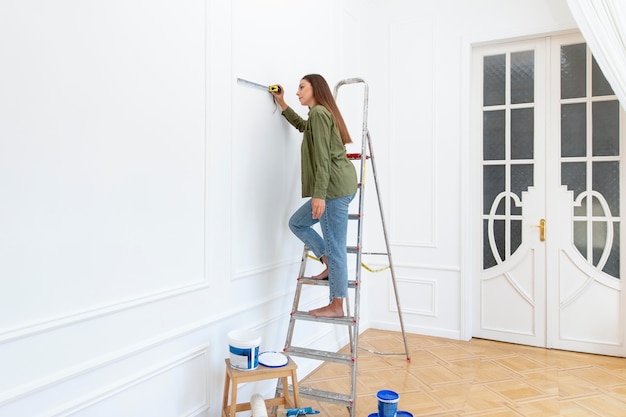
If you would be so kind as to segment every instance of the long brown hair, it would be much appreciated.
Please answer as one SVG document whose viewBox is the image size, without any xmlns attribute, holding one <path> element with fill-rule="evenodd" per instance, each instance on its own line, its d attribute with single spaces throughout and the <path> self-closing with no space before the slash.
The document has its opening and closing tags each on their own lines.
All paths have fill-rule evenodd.
<svg viewBox="0 0 626 417">
<path fill-rule="evenodd" d="M 345 145 L 352 142 L 349 132 L 342 116 L 332 94 L 329 86 L 325 79 L 320 74 L 310 74 L 304 76 L 303 79 L 305 79 L 311 84 L 313 91 L 313 96 L 317 104 L 320 104 L 329 110 L 338 129 L 343 143 Z"/>
</svg>

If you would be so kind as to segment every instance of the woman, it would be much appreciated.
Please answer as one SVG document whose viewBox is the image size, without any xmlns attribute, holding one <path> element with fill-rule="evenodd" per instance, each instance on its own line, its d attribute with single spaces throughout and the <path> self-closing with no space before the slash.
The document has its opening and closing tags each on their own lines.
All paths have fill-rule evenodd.
<svg viewBox="0 0 626 417">
<path fill-rule="evenodd" d="M 297 96 L 301 104 L 309 107 L 308 120 L 303 119 L 284 101 L 284 90 L 281 85 L 279 91 L 272 93 L 282 110 L 282 114 L 295 128 L 304 133 L 301 149 L 302 197 L 311 197 L 292 216 L 289 221 L 290 229 L 320 260 L 325 266 L 325 270 L 313 279 L 329 279 L 330 297 L 329 305 L 309 312 L 312 316 L 325 317 L 344 317 L 343 299 L 347 296 L 348 284 L 347 249 L 348 209 L 357 189 L 357 177 L 355 168 L 346 155 L 345 145 L 352 142 L 347 128 L 325 79 L 319 74 L 311 74 L 303 77 L 298 86 Z M 311 227 L 319 222 L 323 238 Z"/>
</svg>

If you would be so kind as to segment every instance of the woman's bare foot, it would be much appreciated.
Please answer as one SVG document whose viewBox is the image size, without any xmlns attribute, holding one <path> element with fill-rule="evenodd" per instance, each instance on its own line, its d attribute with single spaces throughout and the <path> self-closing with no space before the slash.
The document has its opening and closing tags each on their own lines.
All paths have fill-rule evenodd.
<svg viewBox="0 0 626 417">
<path fill-rule="evenodd" d="M 336 298 L 327 306 L 309 311 L 309 315 L 317 317 L 339 318 L 344 316 L 343 303 L 343 298 Z"/>
<path fill-rule="evenodd" d="M 321 262 L 325 265 L 325 269 L 319 274 L 311 277 L 311 279 L 318 280 L 323 280 L 328 279 L 329 274 L 328 269 L 327 259 L 325 255 L 322 255 L 320 259 Z"/>
<path fill-rule="evenodd" d="M 311 279 L 316 280 L 323 280 L 328 279 L 329 274 L 328 272 L 328 268 L 326 268 L 323 272 L 317 275 L 311 277 Z"/>
</svg>

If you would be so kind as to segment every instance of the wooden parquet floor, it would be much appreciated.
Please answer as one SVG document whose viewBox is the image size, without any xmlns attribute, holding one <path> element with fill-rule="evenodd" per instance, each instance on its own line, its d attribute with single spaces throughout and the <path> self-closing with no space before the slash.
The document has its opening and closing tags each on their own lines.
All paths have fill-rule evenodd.
<svg viewBox="0 0 626 417">
<path fill-rule="evenodd" d="M 466 342 L 408 334 L 411 362 L 403 355 L 382 355 L 359 349 L 356 417 L 367 417 L 377 410 L 376 392 L 381 389 L 392 389 L 400 394 L 399 410 L 409 411 L 416 417 L 548 417 L 553 416 L 582 417 L 626 417 L 626 359 L 537 348 L 477 339 Z M 323 364 L 301 381 L 300 385 L 346 393 L 350 391 L 350 368 L 329 362 Z M 359 338 L 359 346 L 379 352 L 392 352 L 405 351 L 401 333 L 368 329 Z M 304 404 L 321 411 L 320 417 L 336 417 L 349 416 L 346 407 L 304 399 Z"/>
</svg>

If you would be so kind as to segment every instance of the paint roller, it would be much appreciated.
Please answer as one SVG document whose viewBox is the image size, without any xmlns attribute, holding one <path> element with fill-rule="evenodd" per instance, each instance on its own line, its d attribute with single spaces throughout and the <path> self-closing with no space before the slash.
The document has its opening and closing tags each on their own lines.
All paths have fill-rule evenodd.
<svg viewBox="0 0 626 417">
<path fill-rule="evenodd" d="M 252 395 L 250 402 L 252 414 L 252 417 L 268 417 L 266 404 L 263 398 L 260 394 L 256 393 Z"/>
</svg>

